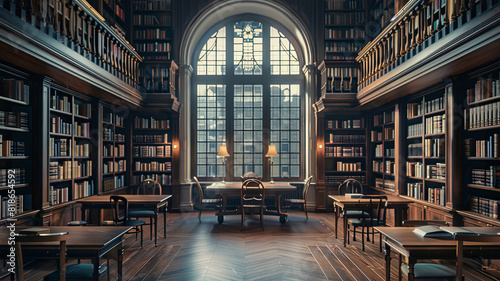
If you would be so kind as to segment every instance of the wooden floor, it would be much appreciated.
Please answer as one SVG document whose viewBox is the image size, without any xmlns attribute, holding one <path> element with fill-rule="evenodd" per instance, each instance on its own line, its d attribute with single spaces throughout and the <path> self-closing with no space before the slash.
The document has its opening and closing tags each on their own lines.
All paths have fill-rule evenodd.
<svg viewBox="0 0 500 281">
<path fill-rule="evenodd" d="M 294 211 L 285 225 L 280 224 L 277 217 L 267 216 L 264 221 L 266 230 L 262 231 L 257 217 L 250 217 L 246 222 L 246 230 L 240 232 L 240 216 L 227 216 L 223 224 L 218 225 L 213 212 L 207 211 L 203 213 L 202 222 L 198 222 L 197 213 L 187 213 L 167 214 L 167 238 L 163 238 L 163 229 L 160 234 L 157 248 L 149 238 L 149 227 L 145 228 L 145 246 L 142 250 L 134 235 L 127 235 L 125 243 L 124 270 L 124 280 L 342 280 L 384 280 L 385 268 L 383 253 L 379 252 L 377 236 L 374 244 L 366 243 L 366 252 L 361 252 L 361 244 L 359 240 L 344 247 L 342 239 L 335 239 L 333 231 L 333 213 L 311 213 L 307 222 L 303 212 Z M 55 262 L 50 264 L 38 262 L 26 266 L 26 280 L 40 280 L 55 267 Z M 499 280 L 492 277 L 488 277 L 468 266 L 465 274 L 466 280 Z M 397 261 L 393 259 L 391 280 L 397 280 Z M 116 266 L 112 260 L 110 273 L 113 280 L 117 277 Z"/>
</svg>

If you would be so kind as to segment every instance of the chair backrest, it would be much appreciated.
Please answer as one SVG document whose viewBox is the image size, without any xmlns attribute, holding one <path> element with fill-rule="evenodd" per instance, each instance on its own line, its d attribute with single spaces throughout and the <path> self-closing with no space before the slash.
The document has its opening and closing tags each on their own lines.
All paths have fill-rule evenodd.
<svg viewBox="0 0 500 281">
<path fill-rule="evenodd" d="M 415 227 L 428 225 L 443 226 L 449 226 L 449 224 L 447 221 L 435 220 L 406 220 L 402 222 L 402 226 L 409 227 Z"/>
<path fill-rule="evenodd" d="M 199 201 L 200 207 L 202 203 L 203 193 L 201 186 L 197 178 L 198 177 L 193 177 L 193 178 L 196 183 L 199 195 Z"/>
<path fill-rule="evenodd" d="M 126 198 L 122 196 L 116 195 L 112 195 L 110 198 L 110 202 L 112 206 L 113 220 L 114 224 L 117 225 L 125 224 L 127 222 L 128 218 L 128 202 Z"/>
<path fill-rule="evenodd" d="M 338 194 L 340 195 L 344 195 L 350 193 L 357 193 L 364 194 L 364 190 L 363 185 L 357 180 L 352 178 L 348 178 L 350 179 L 347 179 L 339 185 L 338 190 Z"/>
<path fill-rule="evenodd" d="M 59 233 L 52 233 L 30 234 L 17 234 L 15 238 L 16 260 L 16 268 L 17 280 L 22 281 L 24 280 L 23 261 L 22 248 L 22 244 L 27 242 L 38 243 L 57 241 L 59 241 L 59 263 L 58 267 L 60 268 L 59 272 L 59 276 L 60 280 L 65 280 L 66 276 L 66 242 L 68 238 L 69 234 L 68 232 L 61 232 Z"/>
<path fill-rule="evenodd" d="M 310 184 L 313 176 L 311 175 L 306 181 L 304 185 L 303 192 L 303 199 L 307 201 L 307 198 L 310 187 Z"/>
<path fill-rule="evenodd" d="M 242 184 L 241 193 L 241 200 L 243 205 L 243 201 L 254 200 L 263 200 L 265 196 L 265 191 L 263 183 L 259 180 L 253 179 L 247 179 L 249 180 L 245 180 Z"/>
<path fill-rule="evenodd" d="M 383 195 L 364 195 L 366 196 L 361 196 L 358 200 L 359 207 L 362 211 L 370 214 L 371 224 L 375 221 L 378 226 L 382 221 L 385 225 L 386 220 L 387 202 L 387 196 Z M 365 220 L 365 218 L 363 215 L 362 219 Z"/>
<path fill-rule="evenodd" d="M 457 242 L 456 256 L 457 258 L 457 280 L 462 280 L 463 264 L 463 242 L 473 242 L 490 243 L 494 245 L 500 245 L 500 233 L 492 233 L 485 235 L 463 235 L 458 234 L 453 237 Z"/>
<path fill-rule="evenodd" d="M 137 190 L 137 194 L 151 194 L 155 195 L 157 194 L 161 195 L 162 193 L 162 189 L 161 185 L 157 181 L 150 179 L 146 179 L 138 185 Z"/>
<path fill-rule="evenodd" d="M 262 179 L 258 177 L 256 173 L 249 171 L 251 172 L 247 172 L 241 177 L 242 181 L 242 182 L 248 179 L 255 179 L 260 180 Z"/>
</svg>

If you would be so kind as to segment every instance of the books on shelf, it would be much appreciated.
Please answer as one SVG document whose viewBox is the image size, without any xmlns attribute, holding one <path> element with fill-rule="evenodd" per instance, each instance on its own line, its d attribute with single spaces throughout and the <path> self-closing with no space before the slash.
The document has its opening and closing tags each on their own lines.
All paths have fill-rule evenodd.
<svg viewBox="0 0 500 281">
<path fill-rule="evenodd" d="M 171 175 L 169 174 L 142 174 L 140 175 L 134 175 L 132 178 L 133 183 L 137 185 L 147 179 L 152 179 L 156 181 L 162 185 L 170 185 L 171 183 Z"/>
<path fill-rule="evenodd" d="M 0 134 L 0 157 L 24 156 L 26 156 L 26 149 L 25 142 L 23 141 L 18 141 L 8 140 L 3 138 L 3 135 Z"/>
<path fill-rule="evenodd" d="M 364 155 L 364 147 L 357 146 L 357 147 L 338 146 L 332 147 L 327 146 L 325 149 L 325 156 L 328 157 L 363 157 Z"/>
<path fill-rule="evenodd" d="M 123 160 L 113 161 L 107 161 L 103 163 L 103 173 L 105 173 L 124 172 L 126 168 L 126 161 L 124 158 Z"/>
<path fill-rule="evenodd" d="M 51 117 L 50 120 L 51 124 L 50 129 L 50 133 L 62 134 L 67 135 L 72 135 L 73 129 L 73 124 L 64 120 L 64 119 L 58 116 L 54 117 Z"/>
<path fill-rule="evenodd" d="M 335 134 L 331 133 L 330 135 L 329 133 L 329 142 L 332 143 L 359 143 L 364 144 L 366 139 L 366 136 L 364 135 L 353 135 Z"/>
<path fill-rule="evenodd" d="M 426 178 L 429 179 L 433 179 L 443 181 L 447 180 L 446 179 L 446 164 L 444 163 L 437 163 L 434 165 L 426 165 Z"/>
<path fill-rule="evenodd" d="M 8 79 L 3 79 L 1 82 L 1 95 L 8 98 L 16 100 L 25 102 L 29 104 L 30 100 L 30 86 L 26 84 L 25 84 L 23 80 L 14 79 L 6 78 Z"/>
<path fill-rule="evenodd" d="M 21 213 L 26 210 L 30 210 L 32 203 L 32 194 L 21 194 L 17 195 L 13 198 L 14 202 L 8 200 L 11 199 L 7 196 L 0 196 L 0 218 L 10 217 L 17 214 Z"/>
<path fill-rule="evenodd" d="M 170 172 L 172 163 L 170 162 L 156 162 L 158 161 L 146 162 L 137 161 L 134 163 L 135 171 L 144 172 L 148 172 L 152 171 L 159 172 Z"/>
<path fill-rule="evenodd" d="M 71 156 L 72 143 L 72 139 L 58 138 L 53 138 L 52 136 L 49 140 L 49 156 L 52 157 L 67 157 Z"/>
<path fill-rule="evenodd" d="M 94 195 L 94 184 L 93 180 L 87 181 L 89 180 L 86 180 L 82 182 L 75 182 L 74 187 L 74 196 L 73 198 L 74 200 Z"/>
<path fill-rule="evenodd" d="M 383 133 L 379 131 L 374 131 L 376 130 L 372 131 L 371 132 L 371 141 L 373 142 L 378 141 L 382 141 L 383 139 Z"/>
<path fill-rule="evenodd" d="M 26 183 L 26 169 L 24 168 L 13 168 L 9 169 L 0 169 L 0 187 L 5 187 L 9 185 L 9 180 L 8 175 L 11 174 L 15 175 L 13 185 L 18 185 Z"/>
<path fill-rule="evenodd" d="M 325 25 L 360 25 L 364 23 L 365 21 L 365 16 L 364 12 L 354 12 L 352 13 L 326 13 L 325 16 L 325 22 L 324 20 Z M 346 51 L 348 50 L 344 50 L 342 51 Z"/>
<path fill-rule="evenodd" d="M 89 157 L 90 155 L 90 144 L 88 143 L 83 143 L 81 144 L 76 144 L 75 147 L 74 152 L 75 150 L 74 156 L 77 157 Z"/>
<path fill-rule="evenodd" d="M 417 116 L 421 116 L 423 113 L 423 111 L 422 102 L 418 103 L 408 103 L 407 106 L 407 118 L 412 118 Z"/>
<path fill-rule="evenodd" d="M 145 118 L 136 117 L 134 120 L 134 128 L 137 129 L 170 129 L 170 120 L 157 120 L 153 117 Z"/>
<path fill-rule="evenodd" d="M 480 79 L 475 83 L 473 88 L 467 89 L 466 96 L 468 103 L 472 103 L 480 101 L 486 99 L 500 96 L 500 79 L 493 79 L 489 78 L 487 79 Z"/>
<path fill-rule="evenodd" d="M 0 126 L 15 128 L 17 128 L 27 130 L 29 129 L 29 116 L 27 112 L 16 112 L 0 111 Z"/>
<path fill-rule="evenodd" d="M 445 101 L 444 96 L 440 96 L 442 97 L 434 98 L 436 99 L 426 101 L 425 104 L 426 113 L 429 113 L 437 111 L 442 110 L 445 108 Z"/>
<path fill-rule="evenodd" d="M 500 166 L 490 166 L 486 168 L 473 168 L 471 171 L 471 183 L 477 185 L 494 188 L 500 189 Z"/>
<path fill-rule="evenodd" d="M 423 183 L 421 182 L 417 182 L 413 183 L 407 183 L 407 193 L 406 191 L 407 196 L 412 197 L 419 200 L 423 200 L 424 196 L 423 191 Z"/>
<path fill-rule="evenodd" d="M 430 117 L 425 118 L 425 134 L 429 135 L 432 134 L 436 134 L 443 133 L 445 132 L 446 124 L 446 118 L 444 114 L 442 115 L 438 115 Z"/>
<path fill-rule="evenodd" d="M 482 197 L 475 196 L 471 196 L 469 204 L 470 204 L 470 211 L 484 215 L 495 219 L 499 219 L 500 217 L 499 209 L 500 204 L 500 200 L 491 199 Z"/>
<path fill-rule="evenodd" d="M 133 19 L 133 24 L 137 26 L 143 25 L 146 26 L 166 26 L 171 25 L 172 19 L 171 15 L 167 13 L 163 13 L 158 15 L 152 14 L 134 14 Z"/>
<path fill-rule="evenodd" d="M 155 11 L 162 10 L 171 9 L 172 0 L 134 0 L 133 3 L 134 10 L 140 10 Z"/>
<path fill-rule="evenodd" d="M 422 156 L 422 143 L 410 143 L 412 144 L 408 144 L 408 156 Z"/>
<path fill-rule="evenodd" d="M 423 170 L 424 165 L 422 163 L 418 162 L 407 162 L 406 165 L 406 175 L 410 177 L 412 177 L 423 178 L 424 175 Z"/>
<path fill-rule="evenodd" d="M 325 183 L 329 185 L 333 185 L 337 186 L 346 180 L 346 179 L 351 178 L 358 180 L 361 184 L 365 185 L 366 183 L 366 177 L 363 175 L 357 176 L 359 175 L 338 175 L 326 174 L 325 179 Z"/>
<path fill-rule="evenodd" d="M 494 158 L 500 158 L 500 133 L 496 133 L 483 140 L 478 140 L 470 138 L 465 140 L 465 153 L 467 157 L 471 157 Z"/>
<path fill-rule="evenodd" d="M 364 9 L 364 1 L 356 0 L 325 0 L 325 8 L 329 10 L 333 10 L 352 9 Z"/>
<path fill-rule="evenodd" d="M 336 167 L 336 171 L 344 171 L 351 172 L 355 171 L 359 172 L 362 171 L 362 163 L 360 162 L 356 162 L 354 163 L 350 162 L 346 163 L 346 162 L 337 161 Z"/>
<path fill-rule="evenodd" d="M 364 128 L 365 124 L 364 123 L 364 118 L 360 118 L 360 119 L 337 120 L 328 120 L 327 123 L 327 129 L 357 129 Z"/>
<path fill-rule="evenodd" d="M 74 135 L 80 137 L 90 137 L 90 127 L 88 122 L 81 122 L 75 121 L 74 124 Z"/>
<path fill-rule="evenodd" d="M 137 157 L 171 157 L 171 146 L 169 145 L 158 145 L 154 146 L 133 146 L 132 151 L 132 156 Z"/>
<path fill-rule="evenodd" d="M 55 187 L 51 184 L 49 191 L 49 204 L 51 205 L 55 205 L 70 201 L 69 194 L 69 187 Z"/>
<path fill-rule="evenodd" d="M 49 164 L 49 179 L 52 180 L 58 180 L 71 179 L 72 177 L 72 171 L 75 165 L 76 164 L 72 161 L 67 160 L 69 161 L 50 161 Z"/>
<path fill-rule="evenodd" d="M 466 119 L 464 123 L 466 129 L 470 129 L 481 128 L 500 125 L 500 101 L 498 102 L 494 102 L 474 107 L 467 109 L 464 115 L 465 119 Z"/>
<path fill-rule="evenodd" d="M 133 143 L 168 143 L 168 134 L 163 134 L 159 135 L 135 135 L 132 137 Z"/>
<path fill-rule="evenodd" d="M 422 226 L 417 227 L 412 231 L 416 234 L 423 237 L 436 238 L 452 238 L 456 235 L 480 235 L 473 231 L 463 227 L 449 227 L 430 225 Z"/>
<path fill-rule="evenodd" d="M 421 136 L 423 133 L 423 124 L 421 123 L 416 123 L 418 124 L 409 125 L 408 128 L 408 137 Z"/>
<path fill-rule="evenodd" d="M 70 96 L 64 95 L 60 95 L 58 91 L 54 90 L 51 94 L 50 104 L 50 108 L 53 109 L 66 112 L 71 114 L 71 102 L 72 98 Z"/>
<path fill-rule="evenodd" d="M 427 157 L 444 157 L 445 155 L 445 139 L 443 138 L 430 138 L 424 140 L 424 155 Z"/>
</svg>

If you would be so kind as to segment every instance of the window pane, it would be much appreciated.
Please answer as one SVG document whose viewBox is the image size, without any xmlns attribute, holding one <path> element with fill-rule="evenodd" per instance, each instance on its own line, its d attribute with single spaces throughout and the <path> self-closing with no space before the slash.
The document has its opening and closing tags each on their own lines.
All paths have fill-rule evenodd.
<svg viewBox="0 0 500 281">
<path fill-rule="evenodd" d="M 206 43 L 203 47 L 200 53 L 198 60 L 197 75 L 225 75 L 225 65 L 226 61 L 225 56 L 226 49 L 225 46 L 226 42 L 225 33 L 225 27 L 222 27 L 209 38 Z"/>
<path fill-rule="evenodd" d="M 270 32 L 271 36 L 270 43 L 271 55 L 270 59 L 271 69 L 271 75 L 298 75 L 299 73 L 298 56 L 291 43 L 285 36 L 274 27 L 270 27 Z"/>
<path fill-rule="evenodd" d="M 262 42 L 263 44 L 262 36 L 262 24 L 258 22 L 243 21 L 234 23 L 234 61 L 235 75 L 262 75 Z"/>
</svg>

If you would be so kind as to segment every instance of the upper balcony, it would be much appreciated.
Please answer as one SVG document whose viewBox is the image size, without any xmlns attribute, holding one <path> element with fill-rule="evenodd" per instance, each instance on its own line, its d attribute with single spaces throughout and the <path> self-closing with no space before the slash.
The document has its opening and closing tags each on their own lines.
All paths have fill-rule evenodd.
<svg viewBox="0 0 500 281">
<path fill-rule="evenodd" d="M 142 98 L 139 89 L 139 65 L 142 61 L 141 57 L 123 36 L 115 29 L 107 24 L 103 17 L 98 13 L 84 0 L 0 0 L 0 56 L 0 60 L 25 69 L 33 73 L 50 76 L 58 83 L 78 91 L 96 92 L 103 97 L 112 100 L 117 97 L 133 104 L 139 104 Z"/>
<path fill-rule="evenodd" d="M 390 23 L 374 40 L 370 42 L 360 51 L 356 60 L 360 65 L 360 73 L 357 98 L 361 105 L 369 103 L 374 105 L 425 89 L 442 81 L 446 78 L 462 73 L 474 68 L 498 61 L 500 57 L 500 9 L 499 0 L 415 0 L 407 3 L 393 18 Z"/>
</svg>

